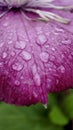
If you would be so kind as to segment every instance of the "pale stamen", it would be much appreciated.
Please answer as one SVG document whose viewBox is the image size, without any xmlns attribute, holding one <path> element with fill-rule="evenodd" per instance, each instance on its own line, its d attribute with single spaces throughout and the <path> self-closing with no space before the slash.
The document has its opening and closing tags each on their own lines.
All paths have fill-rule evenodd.
<svg viewBox="0 0 73 130">
<path fill-rule="evenodd" d="M 29 20 L 35 20 L 31 18 L 30 19 L 27 15 L 26 17 L 25 11 L 30 12 L 32 12 L 38 14 L 39 17 L 35 19 L 46 21 L 53 20 L 54 20 L 61 23 L 66 24 L 68 24 L 70 21 L 70 19 L 64 18 L 57 14 L 53 13 L 49 11 L 44 11 L 44 8 L 50 9 L 50 8 L 58 10 L 62 10 L 65 11 L 73 9 L 73 5 L 67 6 L 62 6 L 54 5 L 53 2 L 54 1 L 56 0 L 23 0 L 21 4 L 21 1 L 20 0 L 16 0 L 16 1 L 11 0 L 11 2 L 10 4 L 10 0 L 3 0 L 5 1 L 1 0 L 0 1 L 0 5 L 3 5 L 1 4 L 8 6 L 8 7 L 7 11 L 6 11 L 0 15 L 0 18 L 6 14 L 13 6 L 14 8 L 13 4 L 14 6 L 14 2 L 15 3 L 19 4 L 15 6 L 17 9 L 17 7 L 21 7 L 22 16 L 24 11 L 24 17 Z M 24 5 L 22 6 L 17 6 L 19 5 Z M 39 9 L 37 9 L 38 6 Z M 41 10 L 42 7 L 43 10 Z M 25 4 L 22 4 L 23 3 Z"/>
<path fill-rule="evenodd" d="M 6 14 L 8 14 L 6 13 L 10 10 L 8 10 L 4 11 L 4 12 L 0 14 L 0 18 L 1 18 Z"/>
<path fill-rule="evenodd" d="M 73 5 L 67 6 L 62 6 L 54 5 L 52 2 L 56 0 L 28 0 L 28 2 L 26 6 L 29 7 L 33 7 L 46 8 L 51 8 L 61 10 L 69 10 L 73 9 Z"/>
<path fill-rule="evenodd" d="M 70 20 L 62 17 L 56 14 L 46 11 L 44 11 L 36 9 L 28 9 L 30 8 L 26 9 L 26 11 L 32 12 L 38 14 L 40 16 L 41 20 L 45 21 L 49 21 L 51 19 L 57 21 L 61 23 L 67 24 L 71 21 Z"/>
<path fill-rule="evenodd" d="M 73 9 L 73 5 L 67 6 L 62 6 L 54 5 L 52 2 L 56 0 L 35 0 L 37 1 L 33 0 L 27 0 L 29 1 L 26 6 L 27 7 L 29 8 L 26 8 L 27 11 L 36 13 L 37 14 L 41 17 L 39 18 L 38 19 L 46 21 L 49 21 L 51 19 L 57 21 L 61 23 L 67 24 L 71 21 L 69 19 L 65 18 L 62 17 L 54 13 L 52 13 L 48 11 L 42 11 L 40 8 L 39 10 L 34 8 L 35 7 L 41 8 L 45 8 L 49 9 L 50 8 L 58 10 L 62 10 L 67 11 Z"/>
</svg>

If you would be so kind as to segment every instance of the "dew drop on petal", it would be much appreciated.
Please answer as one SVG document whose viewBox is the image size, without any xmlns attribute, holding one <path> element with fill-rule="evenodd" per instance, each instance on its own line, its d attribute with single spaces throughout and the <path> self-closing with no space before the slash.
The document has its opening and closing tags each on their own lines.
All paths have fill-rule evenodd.
<svg viewBox="0 0 73 130">
<path fill-rule="evenodd" d="M 33 75 L 33 79 L 36 85 L 39 86 L 41 85 L 41 79 L 39 73 L 38 73 L 36 64 L 32 65 L 32 66 L 31 70 Z"/>
<path fill-rule="evenodd" d="M 41 51 L 40 56 L 41 61 L 45 62 L 49 62 L 48 61 L 49 56 L 47 52 L 42 52 Z"/>
<path fill-rule="evenodd" d="M 17 54 L 13 51 L 11 53 L 12 58 L 13 57 Z"/>
<path fill-rule="evenodd" d="M 58 33 L 64 33 L 64 29 L 60 27 L 55 27 L 55 31 Z"/>
<path fill-rule="evenodd" d="M 37 73 L 37 68 L 35 63 L 34 66 L 33 64 L 31 69 L 32 69 L 33 76 L 34 75 Z"/>
<path fill-rule="evenodd" d="M 31 60 L 32 57 L 30 53 L 26 51 L 23 51 L 21 54 L 22 58 L 27 61 Z"/>
<path fill-rule="evenodd" d="M 0 67 L 3 67 L 3 62 L 0 62 Z"/>
<path fill-rule="evenodd" d="M 45 35 L 41 34 L 37 37 L 37 44 L 40 45 L 44 45 L 47 41 L 47 39 Z"/>
<path fill-rule="evenodd" d="M 20 71 L 22 70 L 23 66 L 23 65 L 17 62 L 12 65 L 13 70 Z"/>
<path fill-rule="evenodd" d="M 3 52 L 2 57 L 3 59 L 7 57 L 7 53 L 5 52 Z"/>
<path fill-rule="evenodd" d="M 9 24 L 10 23 L 5 21 L 3 24 L 4 27 L 7 27 Z"/>
<path fill-rule="evenodd" d="M 24 41 L 17 41 L 15 45 L 15 48 L 18 49 L 24 49 L 26 46 L 26 42 Z"/>
<path fill-rule="evenodd" d="M 15 85 L 19 86 L 20 85 L 20 81 L 16 80 L 15 81 Z"/>
<path fill-rule="evenodd" d="M 71 44 L 71 40 L 69 39 L 65 40 L 62 40 L 62 44 Z"/>
<path fill-rule="evenodd" d="M 8 44 L 12 44 L 13 43 L 11 39 L 10 41 L 9 39 Z"/>
<path fill-rule="evenodd" d="M 65 68 L 62 64 L 58 69 L 62 72 L 60 73 L 65 73 Z"/>
<path fill-rule="evenodd" d="M 34 91 L 33 90 L 33 95 L 36 99 L 38 97 L 37 93 Z"/>
<path fill-rule="evenodd" d="M 56 85 L 59 84 L 59 80 L 57 79 L 56 81 Z"/>
<path fill-rule="evenodd" d="M 36 85 L 39 86 L 41 85 L 41 79 L 39 74 L 37 72 L 33 78 Z"/>
<path fill-rule="evenodd" d="M 1 48 L 4 44 L 4 42 L 0 42 L 0 46 Z"/>
<path fill-rule="evenodd" d="M 55 48 L 53 47 L 50 49 L 53 51 L 55 51 Z"/>
</svg>

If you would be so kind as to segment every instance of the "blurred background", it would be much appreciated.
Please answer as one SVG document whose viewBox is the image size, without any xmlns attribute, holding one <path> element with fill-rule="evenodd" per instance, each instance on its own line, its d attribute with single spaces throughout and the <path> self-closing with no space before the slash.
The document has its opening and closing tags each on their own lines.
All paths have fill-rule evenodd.
<svg viewBox="0 0 73 130">
<path fill-rule="evenodd" d="M 22 107 L 11 105 L 6 104 L 2 102 L 0 104 L 0 130 L 65 130 L 70 129 L 68 130 L 73 130 L 73 90 L 68 90 L 64 92 L 58 93 L 49 94 L 48 99 L 48 105 L 46 110 L 43 105 L 39 103 L 40 104 L 29 106 L 31 107 Z"/>
</svg>

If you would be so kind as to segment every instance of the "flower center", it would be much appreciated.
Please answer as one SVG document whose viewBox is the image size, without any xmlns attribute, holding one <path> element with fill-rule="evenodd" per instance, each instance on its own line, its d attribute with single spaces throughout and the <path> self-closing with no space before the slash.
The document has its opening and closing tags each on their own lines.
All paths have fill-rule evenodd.
<svg viewBox="0 0 73 130">
<path fill-rule="evenodd" d="M 12 7 L 19 8 L 20 6 L 22 14 L 24 13 L 24 15 L 27 19 L 34 20 L 34 19 L 32 19 L 27 16 L 26 17 L 25 11 L 32 13 L 32 12 L 36 14 L 38 14 L 38 18 L 35 19 L 36 21 L 36 19 L 45 21 L 54 20 L 61 23 L 65 24 L 69 24 L 70 23 L 70 19 L 64 18 L 57 14 L 53 13 L 49 11 L 45 11 L 45 9 L 51 9 L 49 8 L 57 10 L 66 11 L 73 9 L 73 5 L 67 6 L 58 6 L 54 4 L 53 5 L 53 1 L 56 1 L 54 0 L 0 0 L 0 6 L 7 6 L 8 8 L 8 10 L 2 14 L 0 16 L 1 17 L 6 13 L 12 8 L 14 8 Z"/>
<path fill-rule="evenodd" d="M 17 7 L 15 8 L 21 7 L 21 6 L 26 4 L 27 2 L 27 0 L 0 0 L 0 5 L 4 6 L 2 5 L 10 7 Z"/>
</svg>

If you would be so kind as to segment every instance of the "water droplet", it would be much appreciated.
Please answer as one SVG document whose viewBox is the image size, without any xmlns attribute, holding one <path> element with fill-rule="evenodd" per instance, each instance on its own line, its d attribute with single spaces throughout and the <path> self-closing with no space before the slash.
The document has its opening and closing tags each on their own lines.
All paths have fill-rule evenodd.
<svg viewBox="0 0 73 130">
<path fill-rule="evenodd" d="M 52 80 L 48 78 L 46 82 L 47 84 L 47 89 L 51 89 L 52 84 Z"/>
<path fill-rule="evenodd" d="M 40 59 L 44 62 L 48 62 L 48 60 L 49 56 L 47 52 L 44 52 L 40 53 Z"/>
<path fill-rule="evenodd" d="M 4 27 L 7 27 L 9 24 L 8 20 L 6 23 L 6 20 L 3 24 Z"/>
<path fill-rule="evenodd" d="M 22 58 L 27 61 L 31 60 L 32 57 L 30 53 L 26 51 L 23 51 L 21 54 Z"/>
<path fill-rule="evenodd" d="M 31 69 L 32 69 L 32 72 L 34 76 L 37 72 L 37 68 L 35 64 L 34 64 Z"/>
<path fill-rule="evenodd" d="M 40 86 L 41 85 L 41 81 L 40 76 L 37 72 L 34 77 L 34 81 L 37 86 Z"/>
<path fill-rule="evenodd" d="M 71 52 L 72 57 L 73 56 L 73 52 Z"/>
<path fill-rule="evenodd" d="M 65 68 L 62 64 L 58 69 L 62 72 L 60 73 L 65 73 Z"/>
<path fill-rule="evenodd" d="M 56 83 L 57 84 L 59 84 L 59 80 L 57 78 Z"/>
<path fill-rule="evenodd" d="M 2 58 L 6 58 L 7 57 L 7 53 L 5 52 L 3 52 L 2 57 Z"/>
<path fill-rule="evenodd" d="M 48 49 L 49 49 L 50 46 L 49 45 L 45 45 L 45 48 Z"/>
<path fill-rule="evenodd" d="M 62 44 L 71 44 L 71 40 L 69 39 L 64 39 L 66 40 L 62 40 Z"/>
<path fill-rule="evenodd" d="M 13 51 L 11 52 L 11 56 L 13 56 L 14 57 L 16 53 Z"/>
<path fill-rule="evenodd" d="M 10 31 L 11 32 L 8 32 L 7 42 L 8 41 L 12 41 L 12 40 L 14 37 L 13 33 L 14 35 L 14 33 Z"/>
<path fill-rule="evenodd" d="M 14 65 L 13 63 L 12 68 L 17 71 L 21 71 L 23 67 L 23 65 L 18 62 L 14 63 Z"/>
<path fill-rule="evenodd" d="M 38 97 L 37 93 L 34 91 L 33 90 L 33 95 L 36 99 Z"/>
<path fill-rule="evenodd" d="M 51 50 L 54 51 L 55 51 L 55 48 L 52 47 Z"/>
<path fill-rule="evenodd" d="M 37 86 L 40 86 L 41 84 L 41 79 L 39 74 L 38 73 L 36 64 L 34 64 L 31 69 L 33 76 L 34 81 Z"/>
<path fill-rule="evenodd" d="M 47 39 L 45 35 L 41 34 L 37 37 L 37 44 L 42 45 L 44 45 L 46 43 Z"/>
<path fill-rule="evenodd" d="M 3 62 L 0 62 L 0 67 L 3 67 Z"/>
<path fill-rule="evenodd" d="M 59 33 L 59 32 L 64 33 L 65 32 L 63 28 L 57 27 L 55 27 L 55 31 Z"/>
<path fill-rule="evenodd" d="M 55 61 L 55 56 L 51 55 L 50 56 L 50 61 Z"/>
<path fill-rule="evenodd" d="M 15 81 L 15 85 L 19 86 L 20 85 L 20 81 L 16 80 Z"/>
<path fill-rule="evenodd" d="M 10 40 L 9 39 L 8 44 L 12 44 L 13 42 Z"/>
<path fill-rule="evenodd" d="M 4 42 L 0 42 L 0 46 L 1 48 L 4 44 Z"/>
<path fill-rule="evenodd" d="M 67 57 L 71 60 L 73 60 L 73 58 L 71 54 Z"/>
<path fill-rule="evenodd" d="M 15 48 L 18 49 L 24 49 L 26 46 L 26 42 L 24 41 L 17 41 L 15 45 Z"/>
</svg>

